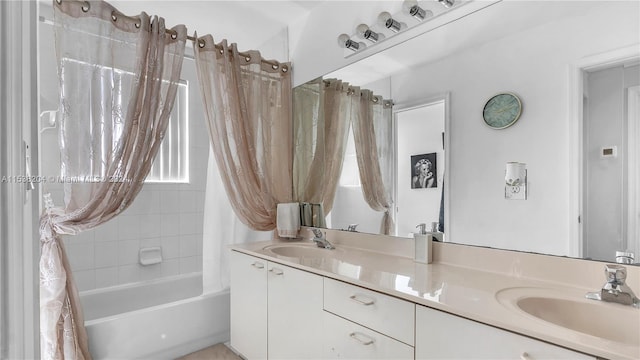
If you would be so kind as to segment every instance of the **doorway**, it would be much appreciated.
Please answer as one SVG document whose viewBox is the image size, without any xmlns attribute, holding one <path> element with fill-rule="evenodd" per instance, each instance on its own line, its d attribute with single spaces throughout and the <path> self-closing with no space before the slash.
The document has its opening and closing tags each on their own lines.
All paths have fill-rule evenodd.
<svg viewBox="0 0 640 360">
<path fill-rule="evenodd" d="M 638 242 L 638 203 L 637 199 L 638 187 L 638 127 L 640 123 L 638 108 L 638 95 L 640 87 L 640 74 L 637 59 L 602 68 L 585 69 L 583 73 L 582 171 L 582 214 L 581 221 L 583 258 L 615 262 L 616 251 L 630 251 L 637 254 L 640 249 Z"/>
</svg>

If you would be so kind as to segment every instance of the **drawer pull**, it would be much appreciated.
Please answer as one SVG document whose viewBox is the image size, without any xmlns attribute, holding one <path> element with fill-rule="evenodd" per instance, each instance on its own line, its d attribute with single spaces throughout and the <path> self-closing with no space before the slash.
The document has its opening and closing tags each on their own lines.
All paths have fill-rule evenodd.
<svg viewBox="0 0 640 360">
<path fill-rule="evenodd" d="M 273 268 L 268 271 L 272 272 L 275 275 L 283 275 L 283 270 L 277 268 Z"/>
<path fill-rule="evenodd" d="M 350 299 L 363 305 L 368 306 L 373 305 L 375 302 L 375 300 L 362 297 L 359 298 L 357 295 L 353 295 L 349 297 L 351 298 Z"/>
<path fill-rule="evenodd" d="M 259 262 L 255 262 L 250 265 L 258 269 L 262 269 L 264 268 L 264 264 Z"/>
<path fill-rule="evenodd" d="M 532 360 L 532 359 L 528 353 L 527 352 L 523 352 L 520 356 L 520 359 L 523 360 Z"/>
<path fill-rule="evenodd" d="M 349 335 L 352 339 L 353 339 L 366 346 L 370 345 L 374 343 L 374 339 L 371 338 L 361 333 L 353 332 Z"/>
</svg>

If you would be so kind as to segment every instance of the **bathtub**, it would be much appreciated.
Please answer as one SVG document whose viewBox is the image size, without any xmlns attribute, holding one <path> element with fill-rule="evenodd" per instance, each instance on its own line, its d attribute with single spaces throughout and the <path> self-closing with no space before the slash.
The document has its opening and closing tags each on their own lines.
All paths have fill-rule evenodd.
<svg viewBox="0 0 640 360">
<path fill-rule="evenodd" d="M 230 303 L 228 290 L 216 293 L 202 294 L 202 276 L 199 272 L 165 279 L 80 292 L 85 316 L 85 325 L 88 334 L 90 351 L 94 359 L 172 359 L 215 344 L 228 341 L 230 336 Z"/>
</svg>

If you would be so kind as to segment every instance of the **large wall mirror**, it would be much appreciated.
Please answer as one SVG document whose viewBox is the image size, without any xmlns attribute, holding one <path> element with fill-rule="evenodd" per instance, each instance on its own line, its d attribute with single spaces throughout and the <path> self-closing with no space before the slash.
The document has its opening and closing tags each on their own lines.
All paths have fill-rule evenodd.
<svg viewBox="0 0 640 360">
<path fill-rule="evenodd" d="M 401 128 L 396 127 L 396 150 L 399 155 L 395 164 L 394 217 L 398 236 L 407 236 L 418 222 L 438 222 L 440 201 L 445 205 L 445 240 L 450 242 L 555 255 L 614 261 L 616 251 L 629 250 L 636 254 L 636 262 L 640 262 L 640 169 L 640 127 L 638 98 L 640 43 L 640 3 L 625 1 L 500 1 L 466 16 L 328 74 L 324 78 L 338 78 L 382 94 L 385 99 L 393 99 L 396 126 L 416 110 L 425 111 L 446 93 L 446 129 L 410 130 L 411 135 L 400 135 Z M 503 129 L 490 128 L 483 120 L 483 108 L 489 99 L 499 93 L 515 93 L 522 102 L 522 112 L 516 123 Z M 349 200 L 350 207 L 330 214 L 329 228 L 345 229 L 348 224 L 359 223 L 357 230 L 378 233 L 377 227 L 366 227 L 368 215 L 376 225 L 382 215 L 356 203 L 354 187 L 339 198 Z M 407 179 L 412 155 L 436 155 L 438 189 L 412 189 Z M 525 200 L 505 199 L 505 165 L 510 162 L 525 163 L 527 173 L 527 196 Z M 394 59 L 411 65 L 384 74 L 384 62 Z M 408 137 L 424 133 L 424 148 L 409 149 L 397 147 L 421 141 Z M 403 221 L 402 211 L 406 209 L 425 216 Z M 421 113 L 422 125 L 429 126 L 428 116 Z M 429 206 L 420 206 L 430 194 Z M 445 197 L 439 197 L 443 184 Z M 415 203 L 405 203 L 412 197 Z"/>
</svg>

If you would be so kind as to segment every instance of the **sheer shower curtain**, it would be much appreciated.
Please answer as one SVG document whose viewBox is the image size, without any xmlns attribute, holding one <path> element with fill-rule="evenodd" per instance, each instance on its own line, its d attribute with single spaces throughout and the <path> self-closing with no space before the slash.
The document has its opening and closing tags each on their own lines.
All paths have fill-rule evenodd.
<svg viewBox="0 0 640 360">
<path fill-rule="evenodd" d="M 206 196 L 204 236 L 214 237 L 216 241 L 212 249 L 205 249 L 203 261 L 206 291 L 215 291 L 228 286 L 227 243 L 258 240 L 262 235 L 253 231 L 268 231 L 276 228 L 276 204 L 292 202 L 292 137 L 290 64 L 264 60 L 258 51 L 239 53 L 236 44 L 229 45 L 225 39 L 216 44 L 210 34 L 196 39 L 194 46 L 197 72 L 206 119 L 210 133 L 211 145 L 217 168 L 209 167 Z M 226 197 L 220 196 L 213 191 L 216 186 L 225 188 Z M 228 203 L 234 211 L 235 216 L 228 212 Z"/>
<path fill-rule="evenodd" d="M 165 32 L 164 19 L 156 17 L 150 18 L 145 12 L 133 18 L 127 18 L 106 2 L 83 2 L 60 0 L 54 2 L 56 48 L 60 85 L 60 142 L 65 207 L 55 207 L 50 198 L 45 200 L 45 208 L 40 220 L 41 252 L 40 270 L 41 342 L 41 355 L 43 359 L 90 359 L 82 312 L 69 264 L 60 235 L 73 235 L 92 228 L 109 220 L 124 211 L 133 201 L 143 185 L 164 134 L 175 97 L 182 63 L 187 29 L 183 26 L 173 27 L 171 35 Z"/>
</svg>

